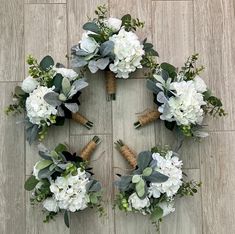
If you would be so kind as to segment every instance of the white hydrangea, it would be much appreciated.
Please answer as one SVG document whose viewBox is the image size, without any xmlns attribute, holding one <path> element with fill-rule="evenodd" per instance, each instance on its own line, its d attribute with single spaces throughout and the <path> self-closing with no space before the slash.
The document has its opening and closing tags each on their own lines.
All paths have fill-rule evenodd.
<svg viewBox="0 0 235 234">
<path fill-rule="evenodd" d="M 158 153 L 154 153 L 152 154 L 152 158 L 157 161 L 157 165 L 155 169 L 153 169 L 169 177 L 168 180 L 162 183 L 151 183 L 149 189 L 149 197 L 153 196 L 155 198 L 159 198 L 161 194 L 162 194 L 166 193 L 167 197 L 171 197 L 176 194 L 182 184 L 182 169 L 181 171 L 182 165 L 182 161 L 180 161 L 178 157 L 174 155 L 172 151 L 168 151 L 165 157 L 162 156 Z"/>
<path fill-rule="evenodd" d="M 136 193 L 134 193 L 131 195 L 130 196 L 128 200 L 128 202 L 134 209 L 139 210 L 141 210 L 142 209 L 150 206 L 150 202 L 148 197 L 147 196 L 143 199 L 140 199 Z"/>
<path fill-rule="evenodd" d="M 51 198 L 46 198 L 48 199 L 44 200 L 43 205 L 43 207 L 47 210 L 51 212 L 58 212 L 59 210 L 58 204 L 57 203 L 55 199 Z"/>
<path fill-rule="evenodd" d="M 203 93 L 207 91 L 207 86 L 202 78 L 197 75 L 193 80 L 195 87 L 195 88 L 198 92 Z"/>
<path fill-rule="evenodd" d="M 173 202 L 162 202 L 157 205 L 163 210 L 163 214 L 162 217 L 164 217 L 171 213 L 175 211 L 174 204 Z"/>
<path fill-rule="evenodd" d="M 194 81 L 184 81 L 180 82 L 171 82 L 171 91 L 176 95 L 170 97 L 169 100 L 165 99 L 164 103 L 158 109 L 160 113 L 162 113 L 160 117 L 162 120 L 166 120 L 170 122 L 175 121 L 179 125 L 201 124 L 203 120 L 204 114 L 202 106 L 206 104 L 201 93 L 196 90 L 195 86 Z M 162 93 L 158 93 L 159 97 L 163 94 Z"/>
<path fill-rule="evenodd" d="M 49 118 L 53 115 L 55 115 L 58 113 L 57 112 L 56 108 L 48 104 L 44 99 L 44 95 L 48 93 L 53 91 L 53 88 L 48 88 L 43 86 L 39 86 L 39 87 L 29 94 L 29 96 L 26 100 L 26 107 L 27 115 L 31 123 L 39 125 L 41 124 L 41 121 L 46 122 L 49 126 L 50 124 Z"/>
<path fill-rule="evenodd" d="M 144 54 L 143 45 L 141 45 L 139 40 L 136 34 L 132 32 L 128 32 L 126 31 L 122 28 L 119 32 L 118 34 L 112 36 L 109 40 L 113 41 L 114 43 L 114 50 L 115 58 L 114 63 L 110 64 L 109 67 L 110 70 L 117 74 L 116 77 L 121 78 L 125 78 L 125 79 L 129 77 L 129 73 L 133 72 L 138 68 L 142 68 L 141 61 Z"/>
<path fill-rule="evenodd" d="M 39 82 L 34 78 L 30 76 L 27 77 L 27 78 L 23 80 L 23 82 L 21 86 L 22 90 L 27 93 L 31 93 L 32 91 L 36 89 L 39 84 Z"/>
<path fill-rule="evenodd" d="M 57 73 L 61 74 L 62 76 L 67 78 L 71 81 L 75 80 L 78 76 L 77 72 L 76 72 L 72 69 L 62 68 L 58 68 L 54 67 L 53 70 Z"/>
<path fill-rule="evenodd" d="M 89 54 L 94 53 L 97 49 L 99 46 L 99 45 L 95 40 L 94 38 L 88 36 L 88 33 L 90 32 L 84 32 L 82 35 L 82 40 L 80 42 L 80 48 Z"/>
<path fill-rule="evenodd" d="M 104 21 L 105 26 L 112 30 L 114 32 L 118 32 L 116 31 L 120 30 L 122 23 L 122 21 L 120 19 L 111 17 L 109 18 L 108 19 Z"/>
<path fill-rule="evenodd" d="M 56 201 L 60 209 L 64 209 L 73 212 L 80 210 L 82 210 L 86 208 L 89 201 L 89 199 L 87 195 L 86 186 L 89 181 L 89 179 L 87 176 L 85 171 L 81 171 L 80 167 L 77 170 L 77 175 L 73 176 L 74 175 L 69 175 L 66 177 L 57 177 L 55 181 L 51 183 L 50 187 L 50 191 L 53 193 L 53 197 Z"/>
</svg>

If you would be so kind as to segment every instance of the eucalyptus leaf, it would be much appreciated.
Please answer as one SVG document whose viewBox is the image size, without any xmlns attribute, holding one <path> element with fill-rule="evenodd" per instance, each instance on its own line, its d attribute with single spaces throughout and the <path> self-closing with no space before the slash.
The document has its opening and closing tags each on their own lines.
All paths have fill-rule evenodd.
<svg viewBox="0 0 235 234">
<path fill-rule="evenodd" d="M 109 58 L 101 58 L 102 59 L 98 59 L 96 62 L 96 66 L 101 70 L 103 70 L 108 66 L 109 62 Z"/>
<path fill-rule="evenodd" d="M 74 58 L 72 59 L 71 60 L 71 67 L 76 68 L 78 68 L 86 66 L 88 63 L 87 61 L 83 59 Z"/>
<path fill-rule="evenodd" d="M 44 95 L 44 99 L 48 104 L 53 106 L 55 107 L 61 105 L 62 102 L 59 100 L 59 94 L 55 92 L 49 92 Z"/>
<path fill-rule="evenodd" d="M 135 185 L 135 189 L 138 196 L 141 198 L 145 195 L 145 181 L 143 179 L 139 179 L 141 180 Z"/>
<path fill-rule="evenodd" d="M 78 112 L 79 108 L 78 104 L 76 103 L 65 103 L 65 105 L 64 103 L 65 107 L 73 113 L 74 113 Z"/>
<path fill-rule="evenodd" d="M 45 56 L 41 61 L 39 65 L 42 70 L 47 71 L 52 67 L 54 66 L 54 61 L 52 57 L 48 55 L 49 56 Z"/>
<path fill-rule="evenodd" d="M 132 180 L 132 177 L 130 176 L 122 176 L 119 181 L 115 181 L 114 184 L 122 191 L 126 191 L 129 187 Z"/>
<path fill-rule="evenodd" d="M 26 181 L 24 186 L 25 190 L 30 191 L 31 191 L 35 188 L 39 181 L 39 179 L 38 181 L 34 175 L 31 175 Z"/>
<path fill-rule="evenodd" d="M 89 31 L 99 34 L 100 32 L 100 30 L 98 26 L 95 22 L 88 22 L 83 25 L 83 29 Z"/>
<path fill-rule="evenodd" d="M 51 158 L 49 154 L 43 151 L 39 151 L 38 154 L 39 152 L 40 157 L 46 160 L 51 160 Z"/>
<path fill-rule="evenodd" d="M 38 125 L 34 124 L 36 125 L 32 125 L 31 127 L 27 128 L 26 132 L 26 136 L 27 140 L 28 141 L 30 145 L 34 142 L 32 141 L 35 141 L 38 135 L 40 128 L 39 129 Z"/>
<path fill-rule="evenodd" d="M 69 228 L 70 226 L 69 213 L 68 212 L 70 211 L 66 210 L 65 209 L 64 216 L 64 221 L 65 225 Z"/>
<path fill-rule="evenodd" d="M 57 145 L 55 149 L 56 152 L 59 153 L 65 151 L 69 150 L 68 149 L 66 145 L 60 143 L 60 144 Z"/>
<path fill-rule="evenodd" d="M 65 77 L 64 77 L 62 81 L 62 90 L 65 95 L 69 95 L 67 94 L 69 93 L 71 89 L 71 85 L 69 79 Z"/>
<path fill-rule="evenodd" d="M 92 183 L 91 183 L 89 188 L 88 189 L 89 192 L 97 192 L 101 190 L 101 186 L 100 182 L 96 181 L 92 181 Z"/>
<path fill-rule="evenodd" d="M 63 77 L 61 74 L 57 73 L 54 77 L 53 80 L 53 84 L 55 87 L 54 91 L 58 92 L 59 91 L 61 90 Z"/>
<path fill-rule="evenodd" d="M 49 170 L 49 166 L 39 171 L 38 176 L 39 179 L 49 178 L 55 171 L 56 170 L 51 171 Z"/>
<path fill-rule="evenodd" d="M 111 53 L 113 53 L 114 47 L 114 42 L 112 41 L 107 41 L 103 43 L 102 43 L 100 47 L 100 52 L 103 57 L 105 57 L 109 55 Z"/>
<path fill-rule="evenodd" d="M 97 67 L 96 62 L 95 60 L 91 60 L 88 65 L 88 67 L 91 73 L 96 73 L 97 72 L 99 68 Z"/>
<path fill-rule="evenodd" d="M 132 183 L 137 183 L 141 180 L 141 176 L 139 175 L 134 175 L 132 178 Z"/>
<path fill-rule="evenodd" d="M 162 183 L 167 181 L 169 177 L 159 172 L 155 171 L 154 170 L 151 174 L 151 175 L 145 177 L 145 180 L 150 182 L 157 183 Z"/>
<path fill-rule="evenodd" d="M 36 168 L 37 170 L 41 170 L 47 167 L 53 163 L 53 161 L 51 160 L 42 160 L 37 163 Z"/>
<path fill-rule="evenodd" d="M 153 170 L 151 167 L 148 167 L 144 169 L 143 172 L 143 176 L 150 176 L 152 174 Z"/>
<path fill-rule="evenodd" d="M 98 199 L 96 195 L 97 194 L 91 193 L 89 197 L 90 198 L 90 202 L 93 204 L 97 204 L 98 203 Z"/>
</svg>

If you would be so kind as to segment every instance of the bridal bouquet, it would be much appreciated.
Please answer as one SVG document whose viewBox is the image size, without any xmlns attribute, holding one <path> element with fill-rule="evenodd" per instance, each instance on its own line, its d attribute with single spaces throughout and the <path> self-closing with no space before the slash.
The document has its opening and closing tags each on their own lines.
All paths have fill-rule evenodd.
<svg viewBox="0 0 235 234">
<path fill-rule="evenodd" d="M 55 66 L 53 59 L 49 56 L 44 57 L 39 64 L 36 59 L 31 56 L 29 56 L 27 60 L 29 67 L 29 75 L 23 82 L 21 86 L 17 86 L 13 95 L 15 103 L 10 105 L 7 109 L 5 113 L 19 114 L 23 111 L 26 111 L 27 139 L 30 144 L 39 136 L 39 140 L 43 140 L 49 127 L 53 125 L 63 125 L 66 118 L 72 119 L 84 125 L 89 129 L 93 126 L 92 122 L 88 120 L 78 112 L 80 103 L 78 99 L 81 93 L 80 90 L 84 88 L 88 85 L 74 70 L 65 68 L 62 64 L 56 64 Z"/>
<path fill-rule="evenodd" d="M 203 80 L 199 75 L 203 69 L 203 67 L 196 68 L 196 62 L 198 58 L 197 54 L 190 57 L 182 68 L 179 70 L 167 63 L 163 63 L 159 65 L 156 65 L 150 78 L 147 82 L 147 87 L 154 93 L 154 102 L 157 106 L 156 110 L 151 110 L 145 114 L 139 117 L 139 121 L 134 124 L 136 128 L 138 128 L 151 122 L 159 118 L 165 122 L 165 126 L 172 131 L 175 127 L 185 136 L 192 137 L 206 137 L 208 133 L 201 131 L 203 124 L 203 120 L 206 114 L 213 116 L 224 116 L 225 114 L 221 100 L 213 95 Z"/>
<path fill-rule="evenodd" d="M 70 153 L 65 145 L 59 144 L 54 150 L 50 151 L 42 145 L 39 145 L 39 154 L 42 159 L 35 164 L 32 175 L 28 179 L 25 184 L 25 189 L 32 192 L 31 201 L 32 205 L 38 204 L 42 204 L 43 210 L 46 214 L 44 222 L 48 222 L 56 216 L 59 212 L 63 212 L 65 224 L 69 227 L 69 212 L 78 212 L 89 207 L 96 207 L 102 214 L 103 210 L 101 203 L 101 183 L 93 178 L 91 168 L 88 168 L 88 161 L 91 154 L 93 152 L 100 140 L 96 135 L 81 152 L 79 156 L 74 153 Z"/>
<path fill-rule="evenodd" d="M 121 19 L 115 18 L 107 18 L 107 10 L 105 6 L 99 6 L 95 12 L 96 17 L 83 25 L 83 29 L 87 31 L 83 33 L 81 41 L 71 49 L 72 57 L 72 67 L 82 68 L 83 72 L 88 69 L 89 69 L 91 73 L 95 73 L 99 70 L 105 70 L 106 74 L 106 85 L 108 96 L 108 100 L 115 100 L 116 86 L 116 78 L 121 78 L 125 79 L 129 78 L 130 73 L 134 72 L 137 68 L 148 67 L 152 56 L 158 56 L 157 52 L 153 49 L 153 45 L 145 40 L 141 42 L 135 32 L 138 28 L 142 28 L 145 24 L 137 19 L 132 18 L 130 14 L 124 15 Z"/>
<path fill-rule="evenodd" d="M 157 227 L 160 220 L 161 221 L 163 217 L 175 211 L 174 204 L 175 198 L 190 195 L 194 195 L 201 184 L 194 181 L 186 182 L 183 177 L 182 166 L 182 161 L 179 160 L 178 154 L 170 150 L 166 147 L 156 147 L 149 151 L 142 152 L 136 157 L 132 150 L 120 140 L 116 144 L 119 151 L 127 160 L 133 168 L 132 174 L 124 176 L 119 175 L 120 179 L 114 183 L 119 189 L 115 203 L 120 210 L 127 212 L 138 212 L 144 215 L 149 215 L 152 221 Z"/>
</svg>

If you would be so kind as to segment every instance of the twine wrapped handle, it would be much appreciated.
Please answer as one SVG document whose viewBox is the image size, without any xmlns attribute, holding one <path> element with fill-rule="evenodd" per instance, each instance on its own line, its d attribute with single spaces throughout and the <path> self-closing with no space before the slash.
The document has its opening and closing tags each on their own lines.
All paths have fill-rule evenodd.
<svg viewBox="0 0 235 234">
<path fill-rule="evenodd" d="M 89 129 L 91 129 L 93 126 L 93 122 L 89 121 L 88 119 L 78 112 L 74 113 L 72 113 L 72 118 L 75 122 L 79 123 L 84 126 L 88 128 Z"/>
<path fill-rule="evenodd" d="M 137 166 L 137 157 L 136 153 L 133 152 L 127 145 L 122 142 L 122 140 L 120 140 L 115 143 L 116 145 L 117 150 L 119 151 L 124 158 L 128 161 L 130 165 L 134 168 Z"/>
<path fill-rule="evenodd" d="M 92 154 L 95 150 L 97 146 L 100 142 L 100 138 L 98 136 L 94 136 L 92 140 L 82 149 L 80 153 L 80 157 L 84 159 L 82 160 L 89 161 L 90 158 Z"/>
<path fill-rule="evenodd" d="M 105 73 L 106 83 L 106 87 L 107 95 L 108 95 L 107 97 L 108 101 L 113 100 L 117 99 L 116 98 L 116 80 L 115 75 L 114 73 L 110 71 L 106 71 Z"/>
<path fill-rule="evenodd" d="M 134 123 L 134 125 L 136 129 L 142 126 L 144 126 L 160 118 L 160 113 L 157 109 L 155 110 L 150 110 L 146 113 L 142 115 L 141 114 L 138 118 L 138 121 Z"/>
</svg>

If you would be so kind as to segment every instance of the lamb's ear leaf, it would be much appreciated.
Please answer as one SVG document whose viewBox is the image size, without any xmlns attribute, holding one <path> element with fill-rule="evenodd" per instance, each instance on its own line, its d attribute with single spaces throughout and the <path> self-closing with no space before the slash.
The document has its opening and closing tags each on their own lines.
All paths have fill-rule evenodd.
<svg viewBox="0 0 235 234">
<path fill-rule="evenodd" d="M 89 31 L 99 34 L 100 32 L 100 30 L 98 26 L 95 22 L 88 22 L 83 25 L 83 29 Z"/>
<path fill-rule="evenodd" d="M 162 183 L 168 180 L 169 177 L 159 172 L 155 171 L 154 170 L 151 174 L 151 175 L 144 177 L 145 180 L 149 182 L 158 183 Z"/>
<path fill-rule="evenodd" d="M 44 57 L 41 61 L 39 65 L 42 70 L 47 71 L 53 66 L 54 66 L 54 61 L 52 57 L 48 55 Z"/>
<path fill-rule="evenodd" d="M 78 112 L 79 108 L 78 104 L 76 103 L 65 103 L 65 105 L 64 103 L 65 107 L 73 113 L 74 113 Z"/>
<path fill-rule="evenodd" d="M 65 209 L 64 216 L 64 221 L 65 225 L 69 228 L 70 224 L 69 216 L 69 212 L 66 210 Z"/>
<path fill-rule="evenodd" d="M 35 188 L 39 181 L 39 179 L 38 181 L 34 175 L 31 175 L 26 181 L 24 186 L 25 190 L 30 191 L 31 191 Z"/>
<path fill-rule="evenodd" d="M 38 135 L 39 129 L 38 125 L 34 124 L 36 125 L 32 125 L 31 127 L 27 128 L 26 132 L 26 136 L 27 140 L 28 141 L 30 145 L 34 142 L 32 141 L 35 141 Z"/>
<path fill-rule="evenodd" d="M 101 70 L 103 70 L 108 66 L 109 62 L 109 58 L 107 56 L 106 58 L 102 58 L 97 60 L 96 62 L 96 66 Z"/>
<path fill-rule="evenodd" d="M 152 153 L 149 151 L 144 151 L 140 153 L 139 154 L 137 160 L 137 164 L 139 169 L 142 171 L 147 167 L 148 167 L 149 164 L 152 158 Z"/>
<path fill-rule="evenodd" d="M 38 162 L 36 168 L 39 170 L 41 170 L 51 165 L 53 162 L 52 160 L 40 160 L 42 161 Z"/>
<path fill-rule="evenodd" d="M 137 183 L 136 182 L 135 189 L 137 194 L 141 199 L 145 194 L 145 186 L 146 188 L 145 184 L 146 185 L 144 180 L 143 179 L 139 179 L 141 180 Z"/>
<path fill-rule="evenodd" d="M 70 82 L 68 78 L 64 77 L 62 81 L 62 89 L 64 94 L 66 95 L 70 92 L 71 88 L 71 86 Z"/>
<path fill-rule="evenodd" d="M 147 88 L 153 92 L 153 93 L 157 94 L 162 90 L 160 89 L 156 86 L 156 82 L 155 82 L 152 80 L 148 79 L 146 84 Z"/>
<path fill-rule="evenodd" d="M 103 57 L 104 57 L 113 52 L 114 48 L 114 42 L 112 41 L 107 41 L 103 43 L 102 43 L 100 47 L 100 52 Z"/>
<path fill-rule="evenodd" d="M 55 92 L 49 92 L 44 95 L 44 100 L 50 105 L 55 107 L 61 105 L 62 102 L 60 101 L 58 97 L 59 97 L 59 94 Z"/>
</svg>

